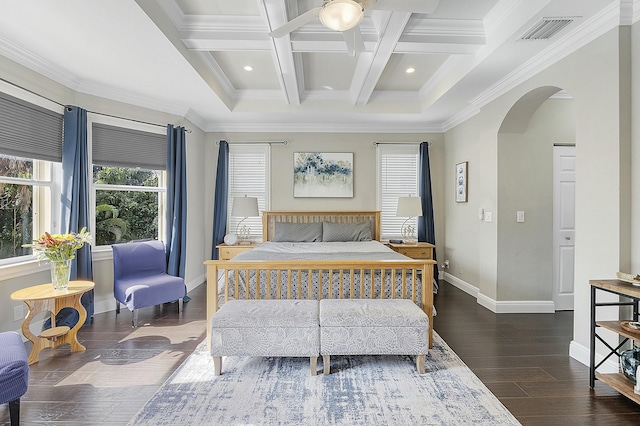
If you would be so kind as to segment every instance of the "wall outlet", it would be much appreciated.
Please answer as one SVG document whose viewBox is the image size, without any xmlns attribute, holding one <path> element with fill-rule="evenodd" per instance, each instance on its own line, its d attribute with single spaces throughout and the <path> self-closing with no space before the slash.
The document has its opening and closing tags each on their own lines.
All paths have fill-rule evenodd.
<svg viewBox="0 0 640 426">
<path fill-rule="evenodd" d="M 444 269 L 448 269 L 449 267 L 449 260 L 445 260 L 442 265 L 443 270 Z"/>
<path fill-rule="evenodd" d="M 524 223 L 525 221 L 525 212 L 523 211 L 517 211 L 517 223 Z"/>
<path fill-rule="evenodd" d="M 484 218 L 485 222 L 492 222 L 492 212 L 485 212 L 484 214 Z"/>
<path fill-rule="evenodd" d="M 14 321 L 24 320 L 24 316 L 23 305 L 19 305 L 14 307 Z"/>
</svg>

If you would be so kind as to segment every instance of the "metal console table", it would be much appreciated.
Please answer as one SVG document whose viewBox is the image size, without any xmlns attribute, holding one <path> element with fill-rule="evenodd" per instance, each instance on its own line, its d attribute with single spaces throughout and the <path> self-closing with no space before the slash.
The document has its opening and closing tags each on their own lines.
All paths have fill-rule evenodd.
<svg viewBox="0 0 640 426">
<path fill-rule="evenodd" d="M 640 343 L 640 334 L 627 331 L 620 326 L 625 320 L 611 321 L 596 321 L 596 308 L 606 306 L 631 306 L 633 310 L 633 321 L 637 321 L 639 316 L 640 288 L 629 283 L 615 279 L 608 280 L 590 280 L 591 298 L 590 337 L 590 388 L 594 388 L 596 378 L 640 405 L 640 395 L 635 394 L 633 390 L 633 383 L 622 373 L 610 373 L 606 374 L 596 373 L 596 369 L 614 354 L 620 358 L 620 349 L 630 340 Z M 614 348 L 596 333 L 598 328 L 607 329 L 625 338 Z M 628 299 L 609 302 L 597 302 L 597 290 L 609 292 Z M 609 352 L 597 365 L 595 361 L 595 350 L 596 338 L 608 348 Z"/>
</svg>

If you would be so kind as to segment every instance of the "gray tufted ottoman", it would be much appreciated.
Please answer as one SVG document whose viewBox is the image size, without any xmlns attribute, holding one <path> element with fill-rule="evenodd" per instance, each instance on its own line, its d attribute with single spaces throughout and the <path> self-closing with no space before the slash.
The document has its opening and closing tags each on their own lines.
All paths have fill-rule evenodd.
<svg viewBox="0 0 640 426">
<path fill-rule="evenodd" d="M 428 351 L 428 343 L 429 321 L 427 316 L 412 300 L 398 299 L 322 299 L 320 303 L 320 337 L 321 343 L 320 352 L 323 356 L 324 374 L 330 374 L 330 355 L 416 355 L 416 363 L 419 374 L 423 374 L 426 355 Z"/>
<path fill-rule="evenodd" d="M 214 362 L 215 374 L 219 375 L 221 371 L 222 356 L 267 356 L 310 357 L 310 367 L 312 376 L 317 374 L 316 368 L 319 349 L 318 301 L 314 300 L 232 300 L 223 304 L 211 319 L 212 330 L 211 335 L 211 352 Z"/>
</svg>

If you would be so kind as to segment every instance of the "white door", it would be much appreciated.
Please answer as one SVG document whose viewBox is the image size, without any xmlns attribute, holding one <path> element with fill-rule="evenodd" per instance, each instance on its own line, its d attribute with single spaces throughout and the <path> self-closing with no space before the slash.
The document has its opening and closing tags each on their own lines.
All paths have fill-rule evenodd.
<svg viewBox="0 0 640 426">
<path fill-rule="evenodd" d="M 574 310 L 574 260 L 575 244 L 574 240 L 575 232 L 575 146 L 554 146 L 553 234 L 553 298 L 556 310 Z"/>
</svg>

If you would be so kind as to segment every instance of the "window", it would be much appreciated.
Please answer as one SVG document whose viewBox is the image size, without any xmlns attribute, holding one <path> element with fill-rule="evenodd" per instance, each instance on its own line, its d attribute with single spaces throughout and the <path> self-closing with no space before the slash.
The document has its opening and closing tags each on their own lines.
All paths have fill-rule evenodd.
<svg viewBox="0 0 640 426">
<path fill-rule="evenodd" d="M 378 207 L 381 212 L 381 239 L 401 238 L 401 228 L 407 217 L 396 217 L 398 197 L 410 195 L 414 196 L 418 195 L 418 163 L 419 145 L 381 144 L 377 147 L 378 167 Z M 417 218 L 413 218 L 408 223 L 417 228 Z"/>
<path fill-rule="evenodd" d="M 103 118 L 91 117 L 91 130 L 93 173 L 93 191 L 95 212 L 94 221 L 95 246 L 111 245 L 142 239 L 164 239 L 166 193 L 166 130 L 142 125 L 135 129 L 128 127 L 134 124 L 127 122 L 119 122 L 114 125 L 92 121 Z"/>
<path fill-rule="evenodd" d="M 244 217 L 231 217 L 234 197 L 256 197 L 258 201 L 258 208 L 260 212 L 269 208 L 270 144 L 255 144 L 237 145 L 229 144 L 229 172 L 227 226 L 228 233 L 235 233 L 237 226 Z M 250 239 L 254 241 L 261 241 L 262 235 L 262 223 L 260 217 L 249 217 L 242 223 L 250 228 Z"/>
<path fill-rule="evenodd" d="M 94 165 L 93 164 L 93 180 L 95 192 L 95 242 L 96 246 L 122 243 L 142 239 L 161 239 L 164 234 L 160 228 L 163 222 L 165 198 L 164 171 L 111 166 Z"/>
<path fill-rule="evenodd" d="M 46 231 L 51 231 L 51 198 L 51 162 L 0 155 L 0 260 L 23 256 L 31 254 L 31 249 L 22 248 L 22 244 L 30 244 L 33 240 Z"/>
<path fill-rule="evenodd" d="M 6 265 L 23 261 L 21 257 L 31 255 L 31 250 L 22 248 L 22 244 L 28 244 L 45 232 L 57 232 L 60 207 L 60 177 L 62 150 L 62 124 L 63 120 L 62 107 L 42 98 L 7 84 L 0 82 L 0 145 L 0 265 Z"/>
</svg>

